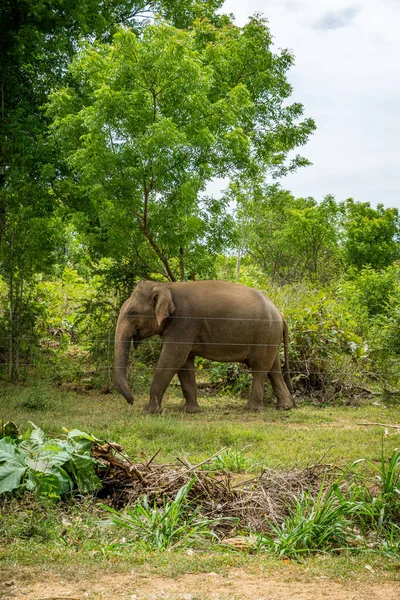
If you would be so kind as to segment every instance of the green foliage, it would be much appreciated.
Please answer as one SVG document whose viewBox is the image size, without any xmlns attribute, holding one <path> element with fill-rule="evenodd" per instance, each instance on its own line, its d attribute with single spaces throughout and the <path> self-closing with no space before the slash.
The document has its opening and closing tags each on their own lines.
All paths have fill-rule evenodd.
<svg viewBox="0 0 400 600">
<path fill-rule="evenodd" d="M 350 310 L 358 324 L 358 328 L 368 345 L 369 360 L 365 363 L 373 377 L 378 379 L 384 387 L 389 386 L 399 386 L 400 345 L 398 332 L 400 325 L 400 272 L 398 262 L 388 267 L 376 271 L 370 267 L 365 267 L 356 273 L 351 273 L 349 278 L 341 287 L 341 294 L 348 304 Z"/>
<path fill-rule="evenodd" d="M 79 491 L 86 492 L 93 491 L 99 487 L 100 482 L 94 471 L 95 460 L 89 455 L 94 438 L 86 433 L 76 430 L 69 431 L 65 440 L 55 439 L 46 439 L 43 431 L 32 423 L 32 427 L 21 436 L 13 435 L 0 438 L 0 494 L 7 492 L 26 491 L 33 492 L 37 498 L 56 500 L 62 495 L 72 491 L 75 485 Z"/>
<path fill-rule="evenodd" d="M 299 104 L 282 107 L 292 91 L 286 79 L 286 72 L 292 63 L 292 56 L 284 50 L 279 56 L 272 53 L 270 33 L 266 21 L 253 17 L 245 27 L 239 28 L 228 22 L 217 25 L 208 20 L 195 22 L 189 30 L 180 30 L 160 19 L 145 27 L 139 36 L 129 29 L 119 29 L 110 45 L 98 44 L 83 47 L 69 68 L 69 85 L 54 93 L 48 106 L 48 114 L 53 120 L 53 139 L 66 158 L 76 181 L 89 200 L 87 215 L 95 214 L 103 252 L 117 258 L 129 258 L 149 272 L 171 279 L 212 275 L 212 256 L 232 243 L 233 223 L 224 199 L 199 198 L 199 194 L 213 177 L 250 169 L 259 171 L 283 169 L 287 153 L 297 145 L 304 143 L 315 127 L 311 120 L 300 121 L 304 109 Z M 293 169 L 301 163 L 295 159 L 288 168 Z M 64 177 L 57 185 L 64 186 Z"/>
<path fill-rule="evenodd" d="M 258 548 L 264 549 L 278 557 L 298 558 L 312 552 L 328 552 L 334 550 L 367 550 L 374 551 L 383 549 L 390 554 L 395 554 L 400 546 L 400 449 L 393 450 L 390 459 L 386 461 L 382 442 L 381 464 L 378 466 L 368 461 L 369 466 L 377 473 L 378 490 L 372 490 L 364 473 L 354 480 L 354 466 L 365 461 L 357 460 L 348 467 L 338 481 L 328 486 L 322 486 L 316 499 L 306 490 L 296 502 L 288 517 L 281 524 L 269 523 L 270 533 L 266 535 L 259 535 L 257 542 Z M 350 478 L 351 484 L 346 488 L 344 481 Z"/>
<path fill-rule="evenodd" d="M 208 380 L 213 388 L 219 393 L 229 395 L 243 395 L 248 393 L 251 380 L 250 371 L 242 365 L 238 364 L 221 363 L 200 358 L 196 358 L 196 367 L 201 370 L 205 370 Z"/>
<path fill-rule="evenodd" d="M 333 485 L 326 490 L 322 486 L 316 499 L 308 491 L 304 491 L 300 499 L 295 501 L 295 505 L 290 514 L 282 524 L 269 523 L 271 534 L 258 536 L 258 548 L 264 549 L 278 557 L 297 558 L 315 552 L 326 552 L 334 550 L 349 550 L 358 537 L 353 531 L 351 517 L 357 512 L 357 504 L 346 502 L 339 503 L 337 499 L 337 486 Z"/>
<path fill-rule="evenodd" d="M 351 360 L 355 374 L 362 368 L 368 353 L 368 346 L 358 330 L 358 324 L 345 302 L 341 302 L 334 288 L 318 289 L 311 286 L 287 286 L 271 290 L 271 295 L 277 305 L 283 307 L 284 314 L 289 326 L 290 340 L 289 364 L 293 382 L 309 391 L 316 390 L 326 393 L 335 381 L 341 380 L 340 370 Z"/>
<path fill-rule="evenodd" d="M 188 500 L 188 495 L 195 481 L 191 480 L 179 490 L 173 500 L 164 502 L 161 506 L 157 506 L 157 502 L 151 504 L 146 496 L 141 500 L 137 501 L 133 507 L 121 512 L 104 505 L 104 509 L 111 513 L 111 522 L 121 528 L 126 529 L 133 535 L 133 544 L 147 551 L 157 550 L 162 551 L 177 548 L 188 548 L 207 538 L 219 539 L 211 527 L 219 521 L 202 518 L 199 512 L 201 507 Z"/>
<path fill-rule="evenodd" d="M 263 462 L 260 458 L 260 452 L 254 456 L 248 456 L 245 452 L 250 446 L 239 447 L 238 443 L 235 443 L 234 446 L 227 448 L 215 457 L 203 467 L 208 470 L 227 471 L 237 473 L 249 472 L 249 471 L 253 472 L 258 470 L 262 467 Z"/>
<path fill-rule="evenodd" d="M 385 208 L 381 203 L 374 210 L 369 203 L 362 203 L 349 199 L 342 206 L 344 217 L 343 227 L 344 249 L 347 264 L 354 266 L 359 269 L 368 265 L 374 269 L 380 269 L 388 266 L 399 257 L 400 223 L 398 210 L 394 208 Z"/>
<path fill-rule="evenodd" d="M 295 198 L 288 192 L 276 185 L 272 186 L 255 181 L 235 181 L 227 192 L 228 199 L 236 202 L 238 211 L 237 217 L 238 225 L 239 251 L 246 252 L 267 275 L 273 283 L 283 284 L 308 278 L 322 283 L 329 280 L 340 266 L 340 253 L 338 245 L 340 208 L 332 196 L 326 196 L 322 202 L 318 203 L 312 198 Z"/>
<path fill-rule="evenodd" d="M 354 313 L 359 314 L 366 310 L 368 319 L 391 311 L 394 307 L 395 302 L 392 302 L 394 296 L 400 292 L 400 265 L 395 263 L 385 268 L 377 270 L 369 266 L 365 266 L 358 272 L 354 273 L 350 273 L 349 280 L 343 284 L 342 289 L 343 293 L 348 299 L 353 306 Z"/>
<path fill-rule="evenodd" d="M 361 503 L 362 509 L 358 511 L 361 529 L 366 533 L 374 531 L 376 535 L 383 538 L 396 536 L 398 544 L 400 540 L 400 449 L 393 449 L 390 459 L 386 461 L 382 439 L 381 459 L 379 466 L 367 460 L 369 466 L 376 474 L 376 482 L 378 486 L 378 494 L 375 489 L 371 490 L 362 476 L 350 486 L 349 495 L 353 503 Z"/>
</svg>

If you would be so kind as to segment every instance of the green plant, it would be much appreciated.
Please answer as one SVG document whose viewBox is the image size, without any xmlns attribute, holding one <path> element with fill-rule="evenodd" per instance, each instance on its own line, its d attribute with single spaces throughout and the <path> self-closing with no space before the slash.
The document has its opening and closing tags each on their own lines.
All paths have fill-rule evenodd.
<svg viewBox="0 0 400 600">
<path fill-rule="evenodd" d="M 300 285 L 297 289 L 287 286 L 279 290 L 275 290 L 273 297 L 278 306 L 284 306 L 285 301 L 289 304 L 283 310 L 289 326 L 290 345 L 289 364 L 292 381 L 295 387 L 311 392 L 318 392 L 322 395 L 330 388 L 334 388 L 339 380 L 341 389 L 345 379 L 339 371 L 351 362 L 353 379 L 367 355 L 368 348 L 358 331 L 357 324 L 345 302 L 339 301 L 337 290 L 316 288 L 308 285 Z"/>
<path fill-rule="evenodd" d="M 243 472 L 254 471 L 262 467 L 263 461 L 259 459 L 259 453 L 253 457 L 245 456 L 245 450 L 250 447 L 250 445 L 244 446 L 241 450 L 236 442 L 233 447 L 229 447 L 222 452 L 211 461 L 205 464 L 204 468 L 211 470 L 221 470 L 239 473 Z"/>
<path fill-rule="evenodd" d="M 360 537 L 355 533 L 352 517 L 361 506 L 360 502 L 338 502 L 338 485 L 334 484 L 326 489 L 322 485 L 316 499 L 312 496 L 310 492 L 304 491 L 300 499 L 296 499 L 294 509 L 282 524 L 268 523 L 272 534 L 268 535 L 263 534 L 258 536 L 257 547 L 268 551 L 278 557 L 296 558 L 314 552 L 326 552 L 335 549 L 350 549 Z"/>
<path fill-rule="evenodd" d="M 372 531 L 378 536 L 386 538 L 387 533 L 392 540 L 397 537 L 397 543 L 400 543 L 400 449 L 394 449 L 388 461 L 385 458 L 384 449 L 382 440 L 381 460 L 379 467 L 370 461 L 364 461 L 377 473 L 376 477 L 379 488 L 378 494 L 375 490 L 370 490 L 363 477 L 353 483 L 349 489 L 349 496 L 352 502 L 357 503 L 359 507 L 358 514 L 361 528 L 367 533 Z M 341 502 L 346 502 L 342 496 Z"/>
<path fill-rule="evenodd" d="M 205 538 L 211 538 L 218 539 L 216 534 L 211 527 L 220 520 L 205 519 L 199 514 L 200 506 L 194 507 L 192 502 L 188 501 L 188 494 L 194 485 L 194 479 L 192 479 L 178 491 L 174 499 L 163 503 L 162 507 L 158 507 L 156 502 L 151 504 L 147 496 L 140 500 L 131 508 L 121 513 L 108 506 L 104 505 L 104 509 L 111 513 L 111 523 L 120 527 L 130 530 L 134 537 L 133 543 L 144 550 L 159 550 L 163 551 L 170 548 L 189 547 Z"/>
<path fill-rule="evenodd" d="M 94 470 L 95 459 L 91 458 L 90 451 L 95 438 L 85 432 L 74 430 L 68 432 L 66 439 L 46 439 L 43 431 L 31 422 L 31 427 L 23 435 L 19 435 L 12 429 L 10 435 L 0 439 L 0 493 L 20 491 L 31 491 L 39 498 L 58 499 L 62 494 L 72 491 L 75 486 L 82 492 L 88 492 L 97 489 L 100 485 L 100 481 Z"/>
</svg>

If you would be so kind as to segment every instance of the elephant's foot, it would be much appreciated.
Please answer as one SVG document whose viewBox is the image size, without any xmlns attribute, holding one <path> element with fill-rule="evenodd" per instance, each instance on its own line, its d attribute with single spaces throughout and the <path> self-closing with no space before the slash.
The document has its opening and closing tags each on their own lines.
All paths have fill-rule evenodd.
<svg viewBox="0 0 400 600">
<path fill-rule="evenodd" d="M 150 414 L 161 414 L 162 412 L 161 406 L 151 402 L 149 402 L 144 408 L 144 412 Z"/>
<path fill-rule="evenodd" d="M 186 403 L 182 408 L 183 412 L 192 414 L 200 412 L 200 406 L 196 403 Z"/>
<path fill-rule="evenodd" d="M 284 402 L 278 402 L 276 406 L 277 410 L 285 411 L 286 410 L 290 410 L 294 405 L 293 401 L 290 399 L 291 400 L 287 400 Z"/>
<path fill-rule="evenodd" d="M 265 407 L 261 404 L 257 404 L 248 402 L 245 408 L 247 410 L 245 411 L 254 412 L 261 412 L 264 408 Z"/>
</svg>

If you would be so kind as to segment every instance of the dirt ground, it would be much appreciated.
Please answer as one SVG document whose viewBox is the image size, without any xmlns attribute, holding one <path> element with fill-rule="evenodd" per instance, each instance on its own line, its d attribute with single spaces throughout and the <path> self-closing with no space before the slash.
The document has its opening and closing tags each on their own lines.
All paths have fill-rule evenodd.
<svg viewBox="0 0 400 600">
<path fill-rule="evenodd" d="M 84 575 L 76 580 L 66 579 L 49 574 L 38 578 L 25 572 L 22 578 L 18 575 L 10 580 L 0 582 L 0 598 L 28 600 L 157 600 L 387 600 L 400 600 L 400 582 L 390 581 L 380 582 L 369 580 L 370 574 L 366 573 L 364 580 L 351 580 L 341 581 L 324 577 L 306 579 L 300 581 L 295 577 L 249 575 L 242 570 L 234 569 L 223 575 L 213 573 L 188 574 L 175 578 L 166 578 L 141 575 L 137 573 L 127 574 L 99 574 L 95 577 L 92 572 L 86 579 Z"/>
</svg>

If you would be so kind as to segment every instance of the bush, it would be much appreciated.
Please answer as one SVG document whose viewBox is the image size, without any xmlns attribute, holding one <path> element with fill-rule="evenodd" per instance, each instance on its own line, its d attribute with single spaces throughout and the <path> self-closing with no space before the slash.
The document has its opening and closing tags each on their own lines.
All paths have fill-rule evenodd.
<svg viewBox="0 0 400 600">
<path fill-rule="evenodd" d="M 348 302 L 354 315 L 363 318 L 372 318 L 385 313 L 390 309 L 391 300 L 393 296 L 400 293 L 400 264 L 394 264 L 384 269 L 375 270 L 368 266 L 363 268 L 360 272 L 351 271 L 348 276 L 347 280 L 341 287 L 341 291 L 343 296 Z"/>
<path fill-rule="evenodd" d="M 358 317 L 359 328 L 369 347 L 369 358 L 366 362 L 367 371 L 373 379 L 380 381 L 383 387 L 389 385 L 398 386 L 400 379 L 400 338 L 399 334 L 400 326 L 400 264 L 394 264 L 387 268 L 377 271 L 368 267 L 363 269 L 360 273 L 353 274 L 350 280 L 343 285 L 341 291 L 349 306 L 352 313 Z"/>
<path fill-rule="evenodd" d="M 320 289 L 305 284 L 298 286 L 287 286 L 273 289 L 271 295 L 275 303 L 282 308 L 289 327 L 289 366 L 294 387 L 309 393 L 317 393 L 321 396 L 328 392 L 328 397 L 332 397 L 336 390 L 340 391 L 351 373 L 350 379 L 355 377 L 367 355 L 368 347 L 356 328 L 357 324 L 345 303 L 334 288 Z"/>
<path fill-rule="evenodd" d="M 75 487 L 82 492 L 92 491 L 100 487 L 100 481 L 94 470 L 95 459 L 91 458 L 90 451 L 95 438 L 86 433 L 76 430 L 69 431 L 65 439 L 46 439 L 43 431 L 31 423 L 31 427 L 23 435 L 19 435 L 15 425 L 9 423 L 3 427 L 4 431 L 0 441 L 0 494 L 8 492 L 33 492 L 37 498 L 58 499 L 64 494 L 72 491 Z"/>
</svg>

